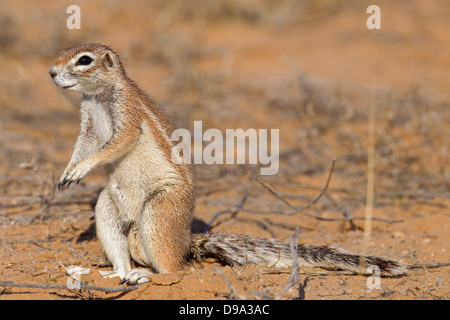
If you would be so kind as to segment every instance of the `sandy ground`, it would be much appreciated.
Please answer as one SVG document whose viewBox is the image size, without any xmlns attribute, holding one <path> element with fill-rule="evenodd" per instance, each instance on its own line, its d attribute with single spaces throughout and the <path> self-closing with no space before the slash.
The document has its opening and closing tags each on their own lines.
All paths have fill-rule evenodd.
<svg viewBox="0 0 450 320">
<path fill-rule="evenodd" d="M 64 270 L 73 264 L 91 270 L 80 278 L 86 286 L 120 288 L 119 279 L 103 279 L 98 271 L 112 270 L 103 257 L 95 232 L 93 207 L 97 194 L 107 182 L 101 169 L 79 184 L 58 192 L 55 186 L 70 157 L 79 127 L 78 95 L 64 92 L 52 84 L 48 70 L 62 48 L 82 42 L 99 42 L 110 45 L 120 52 L 130 76 L 166 109 L 178 126 L 192 130 L 194 121 L 203 121 L 203 129 L 279 129 L 280 168 L 276 175 L 260 177 L 294 207 L 304 207 L 317 196 L 327 180 L 333 157 L 337 162 L 327 192 L 312 206 L 301 213 L 292 215 L 239 212 L 221 214 L 211 226 L 210 232 L 223 231 L 286 239 L 299 229 L 299 243 L 336 246 L 352 252 L 360 252 L 365 246 L 368 253 L 398 259 L 409 264 L 449 263 L 449 235 L 450 35 L 446 1 L 376 1 L 381 8 L 381 30 L 368 30 L 366 25 L 368 1 L 236 1 L 192 2 L 134 1 L 125 5 L 120 1 L 97 2 L 79 1 L 82 15 L 81 30 L 67 30 L 66 25 L 68 1 L 50 1 L 43 3 L 22 0 L 2 1 L 0 17 L 0 252 L 0 281 L 27 284 L 65 286 L 71 282 Z M 256 292 L 267 298 L 296 299 L 449 299 L 449 267 L 412 269 L 406 277 L 382 279 L 378 289 L 368 277 L 300 268 L 300 283 L 283 291 L 292 271 L 256 266 L 233 268 L 210 259 L 200 264 L 190 264 L 175 274 L 152 275 L 149 283 L 129 292 L 106 293 L 102 291 L 17 287 L 0 285 L 0 299 L 209 299 L 254 298 Z M 198 194 L 193 231 L 200 232 L 218 211 L 237 206 L 246 191 L 249 195 L 243 207 L 270 211 L 287 211 L 291 208 L 258 183 L 259 167 L 254 165 L 197 165 Z M 370 238 L 364 242 L 364 216 L 366 211 L 369 114 L 371 105 L 374 111 L 375 129 L 375 186 L 373 216 L 382 219 L 373 221 Z"/>
</svg>

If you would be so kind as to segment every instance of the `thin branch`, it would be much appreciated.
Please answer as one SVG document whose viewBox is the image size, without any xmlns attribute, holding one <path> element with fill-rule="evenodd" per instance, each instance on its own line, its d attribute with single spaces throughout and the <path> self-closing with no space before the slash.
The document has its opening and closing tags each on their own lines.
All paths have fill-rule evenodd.
<svg viewBox="0 0 450 320">
<path fill-rule="evenodd" d="M 337 159 L 333 158 L 331 168 L 326 182 L 320 193 L 309 203 L 305 206 L 300 208 L 297 208 L 291 204 L 282 196 L 276 191 L 272 188 L 266 185 L 262 180 L 258 178 L 257 180 L 270 192 L 283 202 L 293 209 L 292 211 L 288 211 L 282 213 L 286 215 L 291 215 L 297 213 L 302 213 L 308 216 L 312 217 L 316 217 L 316 216 L 304 213 L 303 211 L 309 208 L 317 202 L 325 193 L 328 188 L 330 182 L 333 174 L 336 160 Z"/>
<path fill-rule="evenodd" d="M 274 230 L 269 226 L 270 220 L 269 222 L 260 220 L 260 219 L 247 218 L 241 217 L 243 218 L 237 217 L 233 218 L 238 222 L 250 223 L 254 223 L 255 224 L 264 230 L 265 230 L 270 233 L 271 237 L 276 238 Z"/>
<path fill-rule="evenodd" d="M 258 291 L 255 291 L 247 295 L 242 295 L 239 291 L 235 289 L 231 282 L 221 269 L 217 268 L 219 267 L 214 266 L 214 268 L 219 275 L 225 280 L 228 290 L 229 295 L 234 297 L 240 300 L 247 300 L 257 298 L 268 300 L 272 300 L 273 298 L 265 294 Z"/>
<path fill-rule="evenodd" d="M 409 269 L 429 268 L 438 268 L 443 267 L 450 266 L 450 262 L 446 262 L 442 263 L 425 263 L 409 265 L 406 267 Z"/>
<path fill-rule="evenodd" d="M 248 193 L 247 189 L 245 189 L 242 197 L 239 202 L 235 207 L 228 209 L 220 210 L 215 213 L 213 217 L 210 221 L 202 231 L 202 233 L 206 233 L 217 218 L 221 215 L 225 213 L 230 213 L 234 216 L 237 212 L 242 210 L 242 207 L 245 203 L 247 199 Z"/>
<path fill-rule="evenodd" d="M 357 273 L 350 271 L 343 271 L 321 270 L 303 270 L 299 273 L 312 276 L 327 276 L 340 275 L 338 276 L 345 275 L 354 275 Z M 408 265 L 406 269 L 418 269 L 435 268 L 439 268 L 446 267 L 450 266 L 450 262 L 446 262 L 442 263 L 423 263 Z M 273 269 L 275 270 L 266 270 L 260 274 L 287 274 L 291 272 L 287 270 L 279 270 Z"/>
<path fill-rule="evenodd" d="M 67 285 L 60 285 L 38 284 L 23 284 L 19 283 L 7 282 L 0 281 L 0 287 L 24 287 L 29 288 L 52 289 L 58 289 L 77 290 L 81 290 L 102 291 L 108 293 L 122 292 L 131 291 L 136 289 L 140 287 L 140 285 L 131 286 L 115 288 L 103 287 L 83 285 L 77 285 L 77 289 L 69 289 Z"/>
<path fill-rule="evenodd" d="M 353 220 L 353 216 L 351 212 L 346 208 L 342 206 L 339 205 L 333 197 L 331 197 L 328 193 L 324 195 L 337 207 L 340 207 L 341 212 L 343 213 L 345 218 L 347 218 L 350 224 L 350 226 L 352 230 L 356 230 L 357 228 Z"/>
<path fill-rule="evenodd" d="M 322 221 L 343 221 L 360 220 L 364 220 L 367 218 L 363 217 L 353 217 L 347 218 L 349 217 L 335 218 L 326 218 L 314 215 L 304 212 L 301 213 L 309 217 Z M 280 211 L 272 210 L 266 211 L 243 208 L 239 211 L 246 212 L 260 214 L 269 214 L 271 213 L 276 214 L 280 214 L 291 215 L 299 212 L 295 211 Z M 373 221 L 377 221 L 389 223 L 399 223 L 404 221 L 405 220 L 400 220 L 384 218 L 373 217 L 371 218 Z"/>
<path fill-rule="evenodd" d="M 289 290 L 295 286 L 300 282 L 300 277 L 298 261 L 298 229 L 297 227 L 295 233 L 293 237 L 290 236 L 290 242 L 292 261 L 293 265 L 292 266 L 292 270 L 290 274 L 289 278 L 287 282 L 284 286 L 282 290 L 282 291 L 273 299 L 278 300 L 284 296 L 288 291 Z"/>
<path fill-rule="evenodd" d="M 47 202 L 47 199 L 43 197 L 39 197 L 39 200 L 33 200 L 19 203 L 15 204 L 10 204 L 0 205 L 0 209 L 5 209 L 26 206 L 30 206 L 38 204 L 52 206 L 68 205 L 73 204 L 88 204 L 92 202 L 97 196 L 90 196 L 92 197 L 88 197 L 70 200 L 59 201 L 51 202 Z"/>
<path fill-rule="evenodd" d="M 323 221 L 345 221 L 362 220 L 366 220 L 366 217 L 354 217 L 350 215 L 344 211 L 345 217 L 343 218 L 326 218 L 310 214 L 303 211 L 309 208 L 317 202 L 326 192 L 328 188 L 334 170 L 336 158 L 332 158 L 332 165 L 326 182 L 320 192 L 311 202 L 304 206 L 300 208 L 295 207 L 283 196 L 259 178 L 257 178 L 257 181 L 272 194 L 284 203 L 288 205 L 293 210 L 287 211 L 279 211 L 273 210 L 267 211 L 257 210 L 245 208 L 240 208 L 239 211 L 261 214 L 266 214 L 270 213 L 287 215 L 291 215 L 299 213 L 312 218 Z M 403 222 L 403 220 L 386 219 L 382 218 L 372 217 L 369 219 L 376 221 L 388 222 L 389 223 Z"/>
<path fill-rule="evenodd" d="M 377 198 L 383 197 L 396 198 L 402 198 L 407 197 L 416 199 L 420 197 L 433 198 L 433 197 L 446 199 L 450 199 L 450 195 L 449 197 L 448 194 L 436 192 L 415 191 L 413 190 L 404 190 L 400 191 L 394 191 L 376 192 L 375 194 Z M 333 192 L 337 192 L 355 194 L 362 196 L 366 194 L 363 192 L 358 190 L 341 187 L 332 187 Z"/>
<path fill-rule="evenodd" d="M 225 213 L 232 213 L 234 216 L 238 211 L 260 214 L 268 214 L 272 213 L 275 214 L 292 215 L 298 213 L 300 213 L 306 216 L 322 221 L 349 221 L 352 223 L 353 220 L 366 220 L 366 217 L 353 217 L 348 211 L 344 210 L 345 218 L 326 218 L 308 213 L 304 211 L 316 203 L 326 192 L 330 183 L 334 170 L 336 159 L 332 158 L 332 165 L 326 182 L 317 196 L 308 204 L 300 208 L 294 206 L 282 195 L 258 177 L 257 181 L 272 194 L 280 200 L 289 206 L 293 210 L 287 211 L 268 210 L 268 211 L 246 208 L 242 208 L 247 198 L 247 190 L 244 191 L 244 195 L 235 207 L 217 211 L 202 232 L 206 233 L 209 229 L 214 221 L 221 215 Z M 371 220 L 389 223 L 396 223 L 403 222 L 403 220 L 387 219 L 383 218 L 371 217 Z"/>
<path fill-rule="evenodd" d="M 320 270 L 303 270 L 298 272 L 300 273 L 298 274 L 304 274 L 310 276 L 333 276 L 338 275 L 336 276 L 347 275 L 353 275 L 357 274 L 357 273 L 350 271 L 340 271 Z M 285 270 L 268 270 L 261 273 L 262 274 L 289 274 L 292 272 Z"/>
</svg>

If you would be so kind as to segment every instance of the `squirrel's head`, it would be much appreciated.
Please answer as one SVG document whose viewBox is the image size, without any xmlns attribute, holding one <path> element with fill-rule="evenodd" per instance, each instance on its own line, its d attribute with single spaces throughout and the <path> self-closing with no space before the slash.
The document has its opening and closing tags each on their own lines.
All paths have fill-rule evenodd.
<svg viewBox="0 0 450 320">
<path fill-rule="evenodd" d="M 80 92 L 89 95 L 98 95 L 115 86 L 119 83 L 119 78 L 125 76 L 124 71 L 118 56 L 111 48 L 100 44 L 81 44 L 76 46 L 68 48 L 62 51 L 59 57 L 49 71 L 51 77 L 56 85 L 68 90 Z"/>
</svg>

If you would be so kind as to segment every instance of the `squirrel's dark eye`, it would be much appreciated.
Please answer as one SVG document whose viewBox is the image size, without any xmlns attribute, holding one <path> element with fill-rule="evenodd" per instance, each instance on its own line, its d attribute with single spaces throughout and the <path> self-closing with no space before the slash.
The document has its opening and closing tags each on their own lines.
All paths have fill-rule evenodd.
<svg viewBox="0 0 450 320">
<path fill-rule="evenodd" d="M 85 55 L 85 56 L 80 57 L 76 63 L 76 65 L 88 65 L 94 60 L 90 57 Z"/>
</svg>

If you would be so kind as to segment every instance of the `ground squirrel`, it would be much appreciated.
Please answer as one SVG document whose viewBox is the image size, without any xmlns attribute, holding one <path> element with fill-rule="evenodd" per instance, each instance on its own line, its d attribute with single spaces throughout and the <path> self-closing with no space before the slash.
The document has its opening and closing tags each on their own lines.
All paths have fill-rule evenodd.
<svg viewBox="0 0 450 320">
<path fill-rule="evenodd" d="M 150 267 L 153 272 L 168 273 L 178 270 L 188 259 L 212 256 L 233 265 L 244 265 L 249 263 L 284 267 L 292 265 L 292 257 L 289 243 L 272 239 L 254 238 L 242 235 L 221 233 L 191 234 L 191 225 L 195 203 L 195 179 L 192 164 L 175 164 L 171 158 L 172 142 L 170 138 L 174 128 L 170 120 L 161 108 L 150 98 L 128 77 L 118 56 L 111 48 L 100 44 L 81 44 L 62 51 L 58 59 L 49 72 L 55 84 L 65 89 L 82 93 L 81 112 L 81 129 L 70 161 L 60 179 L 58 188 L 82 180 L 93 168 L 105 166 L 109 176 L 109 183 L 99 196 L 95 209 L 96 231 L 106 256 L 113 266 L 114 274 L 121 278 L 121 283 L 133 284 L 146 282 L 151 272 L 146 269 L 131 269 L 131 259 L 143 266 Z M 298 245 L 298 262 L 300 266 L 352 271 L 361 274 L 367 274 L 367 265 L 378 265 L 382 276 L 398 276 L 406 273 L 407 269 L 402 263 L 390 259 L 349 254 L 328 247 Z"/>
</svg>

